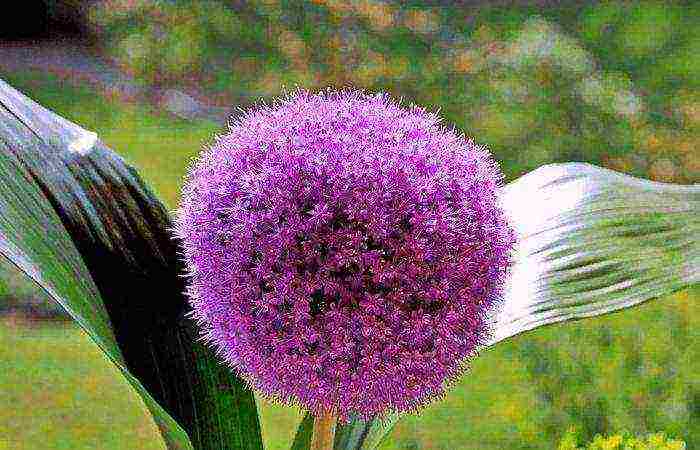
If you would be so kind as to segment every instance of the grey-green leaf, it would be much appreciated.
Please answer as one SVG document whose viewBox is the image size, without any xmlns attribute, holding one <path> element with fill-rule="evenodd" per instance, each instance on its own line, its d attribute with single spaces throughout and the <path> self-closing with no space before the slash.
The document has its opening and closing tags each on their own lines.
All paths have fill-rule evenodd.
<svg viewBox="0 0 700 450">
<path fill-rule="evenodd" d="M 563 321 L 600 315 L 633 306 L 692 285 L 700 280 L 700 186 L 684 186 L 651 182 L 583 163 L 569 163 L 544 166 L 506 186 L 502 191 L 501 202 L 518 234 L 516 261 L 507 287 L 504 304 L 495 320 L 495 330 L 492 344 L 536 327 Z"/>
<path fill-rule="evenodd" d="M 39 106 L 0 80 L 0 253 L 30 277 L 69 313 L 111 360 L 143 399 L 154 418 L 168 447 L 175 449 L 263 449 L 255 402 L 251 391 L 199 341 L 193 322 L 186 317 L 183 272 L 177 253 L 177 245 L 168 232 L 171 222 L 164 207 L 143 182 L 134 169 L 102 144 L 95 135 Z"/>
</svg>

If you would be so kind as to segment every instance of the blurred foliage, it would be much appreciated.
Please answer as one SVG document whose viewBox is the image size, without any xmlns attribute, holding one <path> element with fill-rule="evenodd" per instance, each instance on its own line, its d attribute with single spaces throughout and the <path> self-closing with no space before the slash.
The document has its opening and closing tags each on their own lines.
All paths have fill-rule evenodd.
<svg viewBox="0 0 700 450">
<path fill-rule="evenodd" d="M 627 433 L 614 435 L 608 437 L 596 436 L 592 442 L 585 446 L 579 446 L 577 434 L 573 431 L 568 433 L 559 445 L 559 450 L 685 450 L 686 446 L 683 441 L 669 438 L 663 433 L 651 434 L 645 438 L 635 437 Z"/>
<path fill-rule="evenodd" d="M 297 86 L 310 89 L 351 85 L 372 90 L 382 90 L 432 108 L 439 108 L 447 120 L 493 149 L 510 179 L 547 162 L 584 160 L 660 181 L 693 182 L 700 180 L 698 141 L 700 134 L 700 2 L 640 2 L 634 1 L 574 2 L 544 9 L 528 5 L 489 6 L 487 1 L 477 6 L 421 6 L 419 2 L 366 0 L 256 1 L 190 0 L 102 0 L 89 11 L 90 22 L 112 59 L 151 85 L 161 87 L 186 84 L 219 103 L 245 105 L 261 97 L 270 97 Z"/>
<path fill-rule="evenodd" d="M 698 310 L 690 296 L 682 293 L 669 300 L 676 308 L 657 312 L 642 322 L 620 315 L 614 315 L 592 323 L 582 322 L 529 335 L 513 349 L 515 355 L 524 362 L 536 392 L 536 407 L 546 412 L 540 422 L 540 432 L 552 440 L 571 424 L 577 424 L 582 439 L 589 440 L 599 433 L 608 434 L 622 429 L 640 433 L 662 430 L 686 439 L 691 448 L 700 444 L 699 413 L 700 386 L 692 375 L 699 373 L 697 342 Z"/>
<path fill-rule="evenodd" d="M 68 316 L 60 306 L 48 298 L 46 294 L 41 291 L 37 290 L 33 284 L 27 282 L 26 277 L 13 266 L 10 265 L 4 258 L 0 257 L 0 315 L 9 314 L 14 313 L 29 316 L 36 319 L 56 319 L 69 320 Z"/>
</svg>

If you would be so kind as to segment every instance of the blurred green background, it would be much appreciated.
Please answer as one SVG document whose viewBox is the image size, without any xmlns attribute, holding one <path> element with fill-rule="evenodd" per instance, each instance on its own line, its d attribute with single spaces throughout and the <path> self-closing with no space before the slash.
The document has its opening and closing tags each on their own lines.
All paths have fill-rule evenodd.
<svg viewBox="0 0 700 450">
<path fill-rule="evenodd" d="M 353 86 L 382 91 L 428 107 L 493 151 L 509 181 L 547 162 L 585 161 L 650 179 L 680 183 L 700 183 L 700 2 L 438 2 L 360 0 L 250 1 L 63 0 L 45 2 L 47 16 L 64 26 L 59 36 L 51 33 L 51 20 L 33 34 L 10 33 L 0 38 L 0 57 L 23 48 L 39 56 L 45 48 L 73 48 L 77 40 L 90 58 L 47 58 L 43 70 L 2 58 L 0 77 L 44 105 L 100 135 L 106 143 L 132 162 L 172 209 L 177 203 L 179 186 L 188 161 L 223 125 L 228 107 L 245 107 L 297 87 Z M 554 449 L 571 428 L 586 442 L 596 434 L 663 432 L 686 441 L 689 449 L 700 447 L 699 287 L 695 287 L 639 308 L 596 319 L 555 326 L 522 335 L 485 352 L 443 401 L 401 421 L 383 449 Z M 87 448 L 123 449 L 162 448 L 153 424 L 135 395 L 86 336 L 11 268 L 0 267 L 0 449 Z M 267 449 L 287 449 L 294 432 L 300 411 L 259 402 Z M 100 76 L 101 66 L 119 75 L 121 87 Z"/>
</svg>

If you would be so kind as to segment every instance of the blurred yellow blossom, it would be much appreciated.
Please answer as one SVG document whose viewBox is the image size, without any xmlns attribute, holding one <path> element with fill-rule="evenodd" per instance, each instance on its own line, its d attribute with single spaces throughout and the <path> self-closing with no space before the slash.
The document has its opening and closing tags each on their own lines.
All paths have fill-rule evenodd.
<svg viewBox="0 0 700 450">
<path fill-rule="evenodd" d="M 410 63 L 409 58 L 402 56 L 391 57 L 387 64 L 384 65 L 384 74 L 389 77 L 393 78 L 398 79 L 405 77 L 408 72 L 410 68 Z"/>
<path fill-rule="evenodd" d="M 634 165 L 629 157 L 612 157 L 604 156 L 602 161 L 604 166 L 610 169 L 626 173 L 632 172 Z"/>
<path fill-rule="evenodd" d="M 263 75 L 255 84 L 255 94 L 261 96 L 273 96 L 278 94 L 281 92 L 283 84 L 279 75 L 279 74 L 274 71 L 266 71 Z"/>
<path fill-rule="evenodd" d="M 439 26 L 439 17 L 431 10 L 411 8 L 404 14 L 403 21 L 404 25 L 412 31 L 421 34 L 426 34 L 436 32 Z"/>
<path fill-rule="evenodd" d="M 684 155 L 683 160 L 683 165 L 687 172 L 687 177 L 696 182 L 700 181 L 700 157 L 698 154 L 697 143 L 696 148 L 694 152 L 690 152 Z"/>
<path fill-rule="evenodd" d="M 456 51 L 452 59 L 452 65 L 454 70 L 459 73 L 474 73 L 481 69 L 483 62 L 483 60 L 475 50 L 469 49 L 465 49 Z"/>
<path fill-rule="evenodd" d="M 389 29 L 395 25 L 395 12 L 392 6 L 384 2 L 372 0 L 361 0 L 356 3 L 355 8 L 359 13 L 367 18 L 372 28 L 378 31 L 384 31 Z"/>
<path fill-rule="evenodd" d="M 354 76 L 362 86 L 368 86 L 372 84 L 380 77 L 388 73 L 386 57 L 382 54 L 369 50 L 363 61 L 355 71 Z"/>
<path fill-rule="evenodd" d="M 306 62 L 307 48 L 305 42 L 295 33 L 288 30 L 282 30 L 278 35 L 278 46 L 284 55 L 296 66 L 307 66 Z"/>
<path fill-rule="evenodd" d="M 259 70 L 260 64 L 257 58 L 249 56 L 243 56 L 233 60 L 232 65 L 232 69 L 235 73 L 243 76 L 244 77 L 250 77 L 254 74 Z"/>
<path fill-rule="evenodd" d="M 632 436 L 627 433 L 618 434 L 606 437 L 598 435 L 587 445 L 579 447 L 579 438 L 575 429 L 569 429 L 560 442 L 558 449 L 561 450 L 686 450 L 686 446 L 683 441 L 669 438 L 663 433 L 650 434 L 645 438 Z"/>
<path fill-rule="evenodd" d="M 695 101 L 682 104 L 679 109 L 682 113 L 687 124 L 691 126 L 700 126 L 700 102 Z"/>
<path fill-rule="evenodd" d="M 496 34 L 492 28 L 487 24 L 484 23 L 478 26 L 474 31 L 472 35 L 472 40 L 475 45 L 487 45 L 491 43 L 496 40 Z"/>
<path fill-rule="evenodd" d="M 337 15 L 343 16 L 352 13 L 353 9 L 352 4 L 346 0 L 313 0 L 313 3 L 324 5 L 333 13 Z"/>
</svg>

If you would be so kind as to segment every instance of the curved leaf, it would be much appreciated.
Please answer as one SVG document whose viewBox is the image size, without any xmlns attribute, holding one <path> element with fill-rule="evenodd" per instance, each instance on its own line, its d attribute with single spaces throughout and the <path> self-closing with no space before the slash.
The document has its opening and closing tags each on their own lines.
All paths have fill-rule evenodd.
<svg viewBox="0 0 700 450">
<path fill-rule="evenodd" d="M 311 413 L 306 413 L 299 424 L 295 437 L 290 450 L 308 450 L 310 447 L 313 431 L 314 417 Z"/>
<path fill-rule="evenodd" d="M 604 314 L 633 306 L 692 285 L 700 280 L 700 186 L 684 186 L 651 182 L 583 163 L 545 165 L 503 188 L 501 199 L 503 208 L 510 217 L 518 235 L 515 264 L 507 287 L 504 304 L 495 320 L 495 332 L 491 344 L 531 329 L 552 323 Z"/>
<path fill-rule="evenodd" d="M 121 371 L 141 397 L 152 414 L 169 448 L 234 449 L 263 449 L 254 396 L 237 377 L 219 363 L 211 351 L 199 342 L 192 321 L 184 317 L 187 303 L 183 295 L 184 286 L 176 242 L 169 236 L 170 218 L 163 206 L 144 184 L 134 169 L 102 144 L 97 137 L 36 104 L 0 80 L 0 253 L 28 275 L 70 314 Z"/>
</svg>

